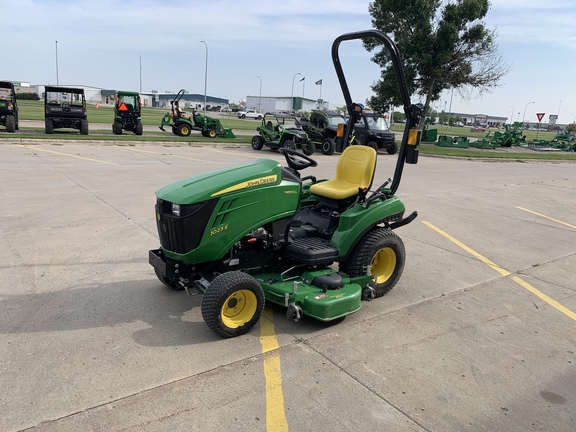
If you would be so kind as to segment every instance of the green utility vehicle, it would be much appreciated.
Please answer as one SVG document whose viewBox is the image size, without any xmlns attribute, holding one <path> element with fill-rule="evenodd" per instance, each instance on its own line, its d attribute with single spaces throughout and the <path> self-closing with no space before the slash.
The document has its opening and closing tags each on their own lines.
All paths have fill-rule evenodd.
<svg viewBox="0 0 576 432">
<path fill-rule="evenodd" d="M 308 136 L 302 129 L 301 125 L 293 115 L 281 113 L 266 113 L 262 120 L 262 124 L 255 130 L 259 133 L 252 138 L 251 145 L 254 150 L 261 150 L 265 144 L 273 150 L 277 150 L 281 148 L 296 149 L 301 149 L 307 155 L 313 155 L 315 148 L 314 143 L 308 140 Z M 274 117 L 274 122 L 271 121 Z"/>
<path fill-rule="evenodd" d="M 390 38 L 380 31 L 368 30 L 339 36 L 332 45 L 332 57 L 349 115 L 348 132 L 362 116 L 362 107 L 352 101 L 339 58 L 339 45 L 345 41 L 375 38 L 388 50 L 395 68 L 407 121 L 398 156 L 393 180 L 373 187 L 377 153 L 372 147 L 355 145 L 346 147 L 339 158 L 334 179 L 326 180 L 300 174 L 305 168 L 318 166 L 316 161 L 292 148 L 279 147 L 288 165 L 283 167 L 276 160 L 262 159 L 240 166 L 209 172 L 179 181 L 157 191 L 156 218 L 161 247 L 149 252 L 149 261 L 160 281 L 173 290 L 198 291 L 202 296 L 201 313 L 208 327 L 222 337 L 234 337 L 248 332 L 259 320 L 266 301 L 286 307 L 287 319 L 299 321 L 304 315 L 322 321 L 339 320 L 361 308 L 361 301 L 383 296 L 398 282 L 405 264 L 405 246 L 394 230 L 414 221 L 418 213 L 405 214 L 405 206 L 395 194 L 399 186 L 404 164 L 417 164 L 420 133 L 417 129 L 423 106 L 411 104 L 398 50 Z M 343 142 L 350 142 L 347 133 Z"/>
<path fill-rule="evenodd" d="M 136 135 L 143 135 L 143 126 L 141 120 L 141 110 L 142 102 L 138 92 L 121 91 L 117 91 L 114 106 L 114 121 L 112 127 L 113 133 L 116 135 L 121 135 L 123 130 L 132 132 Z"/>
<path fill-rule="evenodd" d="M 44 99 L 45 109 L 45 130 L 46 134 L 52 134 L 55 128 L 71 128 L 79 130 L 82 135 L 88 135 L 89 131 L 89 125 L 87 117 L 86 103 L 84 90 L 79 88 L 75 88 L 51 86 L 46 86 Z"/>
<path fill-rule="evenodd" d="M 14 132 L 19 129 L 18 110 L 15 89 L 13 83 L 8 81 L 0 81 L 0 125 L 5 126 L 7 132 Z"/>
<path fill-rule="evenodd" d="M 213 138 L 217 136 L 225 138 L 236 138 L 231 129 L 224 128 L 218 119 L 203 115 L 194 110 L 189 114 L 185 113 L 180 106 L 180 101 L 185 93 L 185 89 L 181 89 L 176 96 L 171 102 L 171 112 L 167 112 L 163 118 L 159 128 L 165 132 L 164 126 L 170 126 L 174 134 L 180 136 L 189 136 L 192 130 L 196 130 L 201 132 L 202 136 Z"/>
<path fill-rule="evenodd" d="M 346 121 L 343 115 L 335 111 L 323 110 L 312 110 L 309 119 L 305 118 L 299 119 L 303 129 L 307 134 L 310 140 L 314 142 L 315 146 L 321 150 L 324 155 L 330 155 L 334 153 L 337 139 L 342 138 L 341 134 L 343 130 L 339 125 L 345 125 Z"/>
</svg>

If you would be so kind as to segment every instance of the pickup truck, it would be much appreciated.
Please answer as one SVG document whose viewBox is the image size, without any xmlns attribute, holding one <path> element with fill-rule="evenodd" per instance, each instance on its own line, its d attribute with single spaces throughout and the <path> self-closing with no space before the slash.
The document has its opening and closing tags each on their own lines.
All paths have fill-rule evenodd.
<svg viewBox="0 0 576 432">
<path fill-rule="evenodd" d="M 254 110 L 246 110 L 244 111 L 239 111 L 237 114 L 238 118 L 243 119 L 249 118 L 253 119 L 260 120 L 264 117 L 263 116 L 262 114 Z"/>
</svg>

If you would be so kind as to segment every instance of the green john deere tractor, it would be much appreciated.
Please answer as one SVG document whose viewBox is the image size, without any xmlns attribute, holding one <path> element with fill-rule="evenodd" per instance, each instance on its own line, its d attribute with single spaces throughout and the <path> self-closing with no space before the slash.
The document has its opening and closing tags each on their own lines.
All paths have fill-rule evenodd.
<svg viewBox="0 0 576 432">
<path fill-rule="evenodd" d="M 142 102 L 138 92 L 121 91 L 117 91 L 116 94 L 114 109 L 114 121 L 112 127 L 113 133 L 117 135 L 121 135 L 123 130 L 126 130 L 132 132 L 136 135 L 143 135 L 143 126 L 141 120 L 141 110 Z"/>
<path fill-rule="evenodd" d="M 13 83 L 8 81 L 0 81 L 0 125 L 5 126 L 7 132 L 14 132 L 19 129 L 18 107 L 16 97 L 15 89 Z"/>
<path fill-rule="evenodd" d="M 407 121 L 398 156 L 393 180 L 374 187 L 373 182 L 377 155 L 373 147 L 356 145 L 346 147 L 340 156 L 334 178 L 327 180 L 299 174 L 306 168 L 318 166 L 315 160 L 293 148 L 278 148 L 285 158 L 287 167 L 272 159 L 260 159 L 245 165 L 209 172 L 176 182 L 157 191 L 156 218 L 161 247 L 149 252 L 149 260 L 159 280 L 173 290 L 198 291 L 202 296 L 201 313 L 208 327 L 220 336 L 233 337 L 246 333 L 259 321 L 266 301 L 286 307 L 286 318 L 297 321 L 306 316 L 322 321 L 339 320 L 361 308 L 361 301 L 383 296 L 394 287 L 402 273 L 405 261 L 405 248 L 401 239 L 394 231 L 418 217 L 415 211 L 405 217 L 405 206 L 395 194 L 400 182 L 404 164 L 417 164 L 420 133 L 417 129 L 423 106 L 411 104 L 399 54 L 392 40 L 380 31 L 368 30 L 339 36 L 332 45 L 332 57 L 349 115 L 347 131 L 362 117 L 362 107 L 352 101 L 339 58 L 339 46 L 344 41 L 372 38 L 379 40 L 390 54 L 395 68 Z M 345 133 L 344 142 L 349 143 L 349 133 Z"/>
<path fill-rule="evenodd" d="M 231 129 L 223 127 L 219 120 L 214 118 L 203 115 L 194 110 L 189 114 L 185 113 L 180 106 L 180 101 L 186 90 L 182 88 L 171 102 L 171 112 L 167 112 L 163 118 L 159 128 L 165 132 L 164 126 L 171 126 L 172 131 L 175 135 L 182 136 L 189 136 L 192 130 L 201 131 L 202 136 L 213 138 L 217 137 L 228 138 L 236 138 Z"/>
</svg>

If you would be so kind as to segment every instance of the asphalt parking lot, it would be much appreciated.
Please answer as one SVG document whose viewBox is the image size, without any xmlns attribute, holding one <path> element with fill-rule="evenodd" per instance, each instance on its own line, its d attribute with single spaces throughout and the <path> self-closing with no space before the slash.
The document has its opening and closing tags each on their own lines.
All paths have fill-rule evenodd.
<svg viewBox="0 0 576 432">
<path fill-rule="evenodd" d="M 280 154 L 232 145 L 165 146 L 154 144 L 123 146 L 77 143 L 5 144 L 0 145 L 1 248 L 0 295 L 0 430 L 5 431 L 228 431 L 575 431 L 576 427 L 576 167 L 574 163 L 482 161 L 421 157 L 418 165 L 406 167 L 398 193 L 409 211 L 418 210 L 419 218 L 397 231 L 406 245 L 407 261 L 403 276 L 392 292 L 369 303 L 337 325 L 326 325 L 307 318 L 296 324 L 286 320 L 282 308 L 268 307 L 259 325 L 242 337 L 225 340 L 212 333 L 201 318 L 199 297 L 164 289 L 146 260 L 148 250 L 159 246 L 154 217 L 155 191 L 169 183 L 204 171 L 247 163 L 261 156 L 283 161 Z M 331 177 L 338 157 L 315 154 L 320 166 L 309 171 L 319 177 Z M 379 154 L 375 185 L 393 174 L 395 157 Z"/>
</svg>

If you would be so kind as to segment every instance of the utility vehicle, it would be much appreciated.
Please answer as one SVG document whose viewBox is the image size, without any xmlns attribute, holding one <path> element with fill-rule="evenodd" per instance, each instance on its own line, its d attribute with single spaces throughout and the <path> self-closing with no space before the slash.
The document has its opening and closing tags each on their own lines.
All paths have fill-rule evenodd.
<svg viewBox="0 0 576 432">
<path fill-rule="evenodd" d="M 14 132 L 19 129 L 18 110 L 15 89 L 13 83 L 8 81 L 0 81 L 0 125 L 5 126 L 7 132 Z"/>
<path fill-rule="evenodd" d="M 273 150 L 277 150 L 281 148 L 300 149 L 307 155 L 313 155 L 315 148 L 314 143 L 308 140 L 308 136 L 302 129 L 301 125 L 293 115 L 281 113 L 266 113 L 262 120 L 262 124 L 255 130 L 259 133 L 252 138 L 251 145 L 254 150 L 261 150 L 265 144 Z"/>
<path fill-rule="evenodd" d="M 121 91 L 117 91 L 114 106 L 114 121 L 112 127 L 113 133 L 117 135 L 121 135 L 123 130 L 126 130 L 132 132 L 136 135 L 143 135 L 143 126 L 141 120 L 141 110 L 142 102 L 138 92 Z"/>
<path fill-rule="evenodd" d="M 364 112 L 361 118 L 354 126 L 354 131 L 355 139 L 359 144 L 369 146 L 378 151 L 379 149 L 386 150 L 388 154 L 395 154 L 397 151 L 397 145 L 395 139 L 395 134 L 391 131 L 389 129 L 388 123 L 384 115 L 372 112 Z"/>
<path fill-rule="evenodd" d="M 71 128 L 79 130 L 82 135 L 88 135 L 89 131 L 89 125 L 87 117 L 86 103 L 84 90 L 80 88 L 61 87 L 53 86 L 46 86 L 44 99 L 45 109 L 45 130 L 46 134 L 52 134 L 55 128 Z"/>
<path fill-rule="evenodd" d="M 397 283 L 404 268 L 406 247 L 393 230 L 409 223 L 417 217 L 416 211 L 405 217 L 405 206 L 396 195 L 405 163 L 417 164 L 420 134 L 417 129 L 423 106 L 411 104 L 397 47 L 388 36 L 374 29 L 341 35 L 332 44 L 332 57 L 349 115 L 348 132 L 362 114 L 362 107 L 352 101 L 339 58 L 339 47 L 342 42 L 370 37 L 378 39 L 389 52 L 395 68 L 407 121 L 393 179 L 372 188 L 377 155 L 372 147 L 356 145 L 346 147 L 338 161 L 335 177 L 330 180 L 320 180 L 311 175 L 301 176 L 302 169 L 318 166 L 315 160 L 293 149 L 284 147 L 279 149 L 286 159 L 286 167 L 271 159 L 259 159 L 249 164 L 209 172 L 176 182 L 157 191 L 156 218 L 161 247 L 149 252 L 149 260 L 159 280 L 171 289 L 202 293 L 201 313 L 208 327 L 222 337 L 233 337 L 246 333 L 258 322 L 266 301 L 286 307 L 286 317 L 297 322 L 305 315 L 321 321 L 339 320 L 361 308 L 361 301 L 383 296 Z"/>
<path fill-rule="evenodd" d="M 189 136 L 192 130 L 196 130 L 201 132 L 202 136 L 213 138 L 217 136 L 225 138 L 236 138 L 231 129 L 224 128 L 218 119 L 203 115 L 195 110 L 190 113 L 185 113 L 180 106 L 180 101 L 185 93 L 185 89 L 181 89 L 170 103 L 171 105 L 171 112 L 166 113 L 161 122 L 160 129 L 165 132 L 164 126 L 170 126 L 174 134 L 180 136 Z"/>
<path fill-rule="evenodd" d="M 307 134 L 310 140 L 314 142 L 315 146 L 321 150 L 324 155 L 330 155 L 334 153 L 337 139 L 342 137 L 339 133 L 339 125 L 345 125 L 346 121 L 343 115 L 335 111 L 323 110 L 312 110 L 309 120 L 305 118 L 299 119 L 303 129 Z"/>
</svg>

